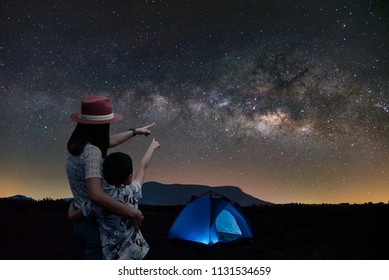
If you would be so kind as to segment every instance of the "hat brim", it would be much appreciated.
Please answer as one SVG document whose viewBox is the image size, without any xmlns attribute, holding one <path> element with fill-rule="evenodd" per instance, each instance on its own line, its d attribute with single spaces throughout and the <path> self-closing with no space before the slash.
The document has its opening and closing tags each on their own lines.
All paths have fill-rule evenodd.
<svg viewBox="0 0 389 280">
<path fill-rule="evenodd" d="M 122 115 L 115 113 L 114 112 L 114 117 L 108 120 L 103 120 L 99 121 L 95 120 L 89 120 L 81 118 L 80 117 L 81 114 L 79 113 L 74 113 L 70 115 L 70 119 L 74 121 L 75 122 L 85 124 L 103 124 L 112 123 L 120 120 L 123 118 Z"/>
</svg>

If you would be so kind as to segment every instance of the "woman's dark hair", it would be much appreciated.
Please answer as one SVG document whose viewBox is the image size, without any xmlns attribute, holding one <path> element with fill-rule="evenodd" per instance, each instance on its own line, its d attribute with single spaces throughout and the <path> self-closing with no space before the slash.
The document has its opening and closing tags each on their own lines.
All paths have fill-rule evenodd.
<svg viewBox="0 0 389 280">
<path fill-rule="evenodd" d="M 109 131 L 110 129 L 110 124 L 84 124 L 78 123 L 76 127 L 68 141 L 67 146 L 67 150 L 73 155 L 78 156 L 82 153 L 85 146 L 88 143 L 98 147 L 101 151 L 104 158 L 107 154 L 107 151 L 109 147 L 109 143 L 110 135 Z"/>
<path fill-rule="evenodd" d="M 103 164 L 103 171 L 104 177 L 108 184 L 118 186 L 123 184 L 128 176 L 132 173 L 133 169 L 132 160 L 130 156 L 124 153 L 118 152 L 114 152 L 116 153 L 112 153 L 105 158 Z"/>
</svg>

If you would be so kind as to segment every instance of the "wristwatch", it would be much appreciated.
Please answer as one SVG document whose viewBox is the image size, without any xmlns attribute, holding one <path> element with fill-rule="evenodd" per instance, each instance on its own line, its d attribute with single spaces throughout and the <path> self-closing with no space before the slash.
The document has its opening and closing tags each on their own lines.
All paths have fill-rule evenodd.
<svg viewBox="0 0 389 280">
<path fill-rule="evenodd" d="M 135 128 L 130 128 L 129 131 L 132 131 L 134 137 L 135 136 L 137 135 L 137 132 Z"/>
</svg>

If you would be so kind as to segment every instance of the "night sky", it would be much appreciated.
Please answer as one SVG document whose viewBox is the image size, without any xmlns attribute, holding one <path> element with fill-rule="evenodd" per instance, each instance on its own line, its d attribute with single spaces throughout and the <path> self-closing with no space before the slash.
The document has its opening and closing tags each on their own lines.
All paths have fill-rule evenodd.
<svg viewBox="0 0 389 280">
<path fill-rule="evenodd" d="M 267 0 L 260 1 L 162 0 L 149 1 L 111 0 L 100 1 L 78 0 L 22 0 L 2 1 L 0 5 L 0 197 L 23 194 L 37 199 L 71 197 L 65 173 L 66 143 L 76 124 L 68 118 L 71 113 L 80 111 L 80 102 L 86 95 L 106 95 L 112 99 L 115 112 L 122 114 L 125 119 L 111 125 L 111 134 L 157 122 L 151 133 L 161 144 L 150 165 L 146 180 L 164 183 L 199 184 L 214 186 L 233 185 L 258 198 L 276 203 L 357 203 L 389 201 L 389 7 L 388 1 L 327 0 L 311 1 Z M 138 136 L 115 149 L 129 153 L 138 162 L 152 139 Z"/>
</svg>

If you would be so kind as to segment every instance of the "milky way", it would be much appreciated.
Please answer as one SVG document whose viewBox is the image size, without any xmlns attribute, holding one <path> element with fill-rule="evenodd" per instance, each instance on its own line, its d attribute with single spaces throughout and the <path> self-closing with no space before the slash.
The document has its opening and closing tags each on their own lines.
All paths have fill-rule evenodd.
<svg viewBox="0 0 389 280">
<path fill-rule="evenodd" d="M 147 179 L 168 183 L 208 184 L 212 186 L 236 185 L 246 192 L 265 200 L 280 203 L 290 202 L 321 203 L 389 201 L 389 162 L 388 158 L 389 92 L 389 9 L 385 1 L 302 1 L 192 1 L 162 1 L 42 1 L 27 1 L 22 5 L 17 1 L 2 1 L 1 18 L 2 31 L 0 44 L 1 104 L 0 171 L 1 197 L 21 193 L 37 198 L 48 197 L 65 197 L 70 195 L 65 176 L 66 142 L 75 125 L 67 117 L 78 110 L 82 97 L 93 94 L 105 94 L 113 100 L 114 110 L 124 115 L 124 120 L 111 126 L 112 133 L 156 122 L 153 133 L 163 146 L 155 156 Z M 150 139 L 137 137 L 117 149 L 130 152 L 135 160 L 140 158 Z"/>
</svg>

